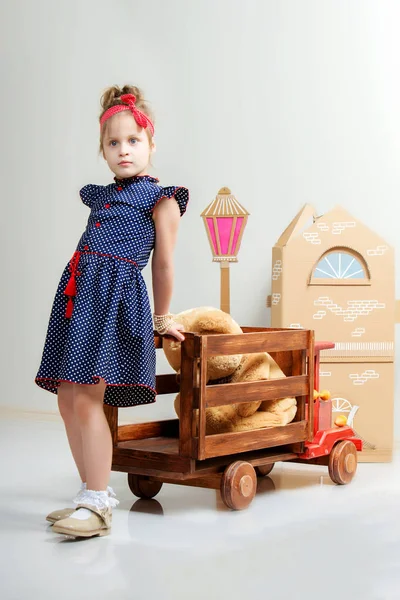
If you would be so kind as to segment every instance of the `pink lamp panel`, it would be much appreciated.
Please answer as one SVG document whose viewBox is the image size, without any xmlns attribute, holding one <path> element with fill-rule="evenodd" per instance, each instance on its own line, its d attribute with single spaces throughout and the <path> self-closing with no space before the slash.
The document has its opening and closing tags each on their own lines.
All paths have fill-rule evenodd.
<svg viewBox="0 0 400 600">
<path fill-rule="evenodd" d="M 215 234 L 213 220 L 213 218 L 208 218 L 206 219 L 211 241 L 212 239 L 213 249 L 216 255 L 218 252 Z"/>
<path fill-rule="evenodd" d="M 219 235 L 220 246 L 222 255 L 227 255 L 228 253 L 230 236 L 233 223 L 233 217 L 218 217 L 216 218 Z M 230 255 L 236 255 L 236 248 L 242 225 L 243 221 L 243 217 L 237 217 L 233 239 L 232 248 Z M 213 246 L 215 254 L 218 254 L 217 242 L 214 227 L 214 222 L 213 218 L 207 218 L 206 220 Z"/>
<path fill-rule="evenodd" d="M 238 217 L 236 223 L 236 225 L 233 239 L 232 248 L 231 254 L 236 255 L 238 250 L 236 247 L 238 239 L 241 229 L 243 221 L 243 217 Z"/>
<path fill-rule="evenodd" d="M 221 253 L 225 255 L 228 253 L 228 249 L 231 230 L 233 219 L 232 217 L 221 217 L 216 219 L 218 228 L 220 241 Z"/>
</svg>

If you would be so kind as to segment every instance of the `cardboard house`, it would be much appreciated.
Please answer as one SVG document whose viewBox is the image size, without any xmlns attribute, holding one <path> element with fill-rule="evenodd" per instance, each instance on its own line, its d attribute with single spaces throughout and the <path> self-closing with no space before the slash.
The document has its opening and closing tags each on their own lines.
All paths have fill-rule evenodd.
<svg viewBox="0 0 400 600">
<path fill-rule="evenodd" d="M 271 327 L 314 328 L 317 340 L 335 342 L 335 349 L 321 352 L 320 389 L 328 389 L 332 396 L 332 425 L 339 414 L 344 415 L 364 442 L 364 449 L 359 460 L 367 462 L 391 461 L 393 445 L 394 381 L 394 348 L 395 324 L 399 314 L 399 302 L 395 302 L 394 251 L 384 240 L 341 207 L 336 207 L 325 215 L 317 217 L 312 205 L 305 205 L 281 236 L 273 248 L 272 259 L 272 293 L 266 302 L 271 309 Z"/>
</svg>

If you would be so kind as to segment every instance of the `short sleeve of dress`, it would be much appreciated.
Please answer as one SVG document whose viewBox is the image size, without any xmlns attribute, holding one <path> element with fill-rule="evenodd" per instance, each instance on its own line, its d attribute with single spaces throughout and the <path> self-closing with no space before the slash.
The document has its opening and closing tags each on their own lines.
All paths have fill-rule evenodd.
<svg viewBox="0 0 400 600">
<path fill-rule="evenodd" d="M 83 187 L 79 192 L 82 202 L 91 209 L 93 203 L 99 196 L 101 190 L 103 186 L 100 186 L 92 184 L 88 184 Z"/>
<path fill-rule="evenodd" d="M 155 203 L 152 210 L 154 209 L 160 200 L 166 197 L 169 198 L 175 198 L 180 210 L 180 216 L 182 217 L 186 210 L 189 199 L 189 191 L 187 188 L 178 186 L 160 187 L 160 194 Z"/>
</svg>

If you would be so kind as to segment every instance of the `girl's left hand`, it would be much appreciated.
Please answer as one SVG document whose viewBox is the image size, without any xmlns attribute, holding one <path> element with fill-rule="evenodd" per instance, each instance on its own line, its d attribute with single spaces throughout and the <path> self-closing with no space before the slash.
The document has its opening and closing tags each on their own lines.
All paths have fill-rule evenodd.
<svg viewBox="0 0 400 600">
<path fill-rule="evenodd" d="M 178 332 L 183 331 L 184 331 L 184 326 L 181 324 L 177 323 L 173 323 L 171 327 L 166 331 L 165 337 L 174 337 L 180 341 L 182 341 L 186 338 L 180 333 Z"/>
</svg>

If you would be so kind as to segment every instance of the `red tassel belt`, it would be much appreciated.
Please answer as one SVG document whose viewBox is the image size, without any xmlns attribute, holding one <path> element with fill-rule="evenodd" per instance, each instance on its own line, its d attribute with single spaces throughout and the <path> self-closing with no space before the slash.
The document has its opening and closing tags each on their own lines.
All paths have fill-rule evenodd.
<svg viewBox="0 0 400 600">
<path fill-rule="evenodd" d="M 70 277 L 65 288 L 64 293 L 68 298 L 65 315 L 66 318 L 71 318 L 74 306 L 73 299 L 76 295 L 77 291 L 76 282 L 76 277 L 82 275 L 78 270 L 79 261 L 82 254 L 91 254 L 122 260 L 138 266 L 136 262 L 126 258 L 98 252 L 86 251 L 75 251 L 69 263 Z"/>
</svg>

